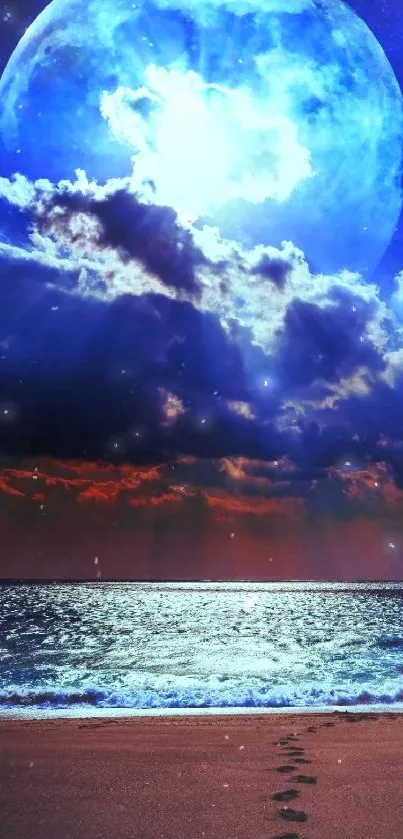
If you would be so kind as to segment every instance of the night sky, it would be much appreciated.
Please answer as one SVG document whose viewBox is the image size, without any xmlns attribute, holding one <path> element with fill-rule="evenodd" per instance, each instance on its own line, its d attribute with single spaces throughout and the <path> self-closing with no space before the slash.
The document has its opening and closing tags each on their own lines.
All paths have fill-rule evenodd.
<svg viewBox="0 0 403 839">
<path fill-rule="evenodd" d="M 48 236 L 50 216 L 62 242 L 73 217 L 90 220 L 94 228 L 77 229 L 75 246 L 107 249 L 112 262 L 118 253 L 122 278 L 139 265 L 161 281 L 134 295 L 125 288 L 109 297 L 86 293 L 86 273 L 82 271 L 80 293 L 72 293 L 75 272 L 67 269 L 59 285 L 50 261 L 39 264 L 27 259 L 0 257 L 0 577 L 118 579 L 402 579 L 403 558 L 403 274 L 403 220 L 397 225 L 392 242 L 372 278 L 363 279 L 329 274 L 315 282 L 316 271 L 291 249 L 244 269 L 255 288 L 245 306 L 253 310 L 249 326 L 226 301 L 235 256 L 226 254 L 219 263 L 217 300 L 203 308 L 200 276 L 211 278 L 214 269 L 192 239 L 178 225 L 174 214 L 158 207 L 147 213 L 121 190 L 98 200 L 69 194 L 51 196 L 37 233 Z M 403 88 L 403 5 L 397 0 L 355 0 L 350 4 L 378 38 Z M 23 33 L 46 3 L 15 0 L 0 6 L 0 69 L 4 68 Z M 0 241 L 20 246 L 27 198 L 0 201 Z M 0 182 L 13 174 L 6 151 L 0 144 Z M 20 173 L 32 179 L 28 164 Z M 265 281 L 264 297 L 256 286 Z"/>
</svg>

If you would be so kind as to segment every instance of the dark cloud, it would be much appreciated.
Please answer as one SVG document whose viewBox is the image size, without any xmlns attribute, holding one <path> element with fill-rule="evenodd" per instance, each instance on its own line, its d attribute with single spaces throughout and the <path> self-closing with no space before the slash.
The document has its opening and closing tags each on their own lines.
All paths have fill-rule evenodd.
<svg viewBox="0 0 403 839">
<path fill-rule="evenodd" d="M 277 348 L 282 380 L 286 386 L 308 386 L 318 379 L 333 382 L 349 376 L 359 367 L 368 366 L 374 373 L 383 370 L 385 363 L 371 341 L 366 337 L 366 328 L 373 313 L 370 306 L 362 306 L 356 313 L 352 309 L 353 294 L 349 299 L 341 299 L 338 293 L 333 299 L 331 306 L 325 308 L 296 299 L 289 307 L 286 314 L 284 331 Z"/>
<path fill-rule="evenodd" d="M 281 259 L 271 258 L 266 255 L 264 255 L 253 270 L 253 274 L 258 274 L 269 279 L 279 288 L 283 288 L 292 269 L 291 263 Z"/>
<path fill-rule="evenodd" d="M 38 226 L 39 230 L 46 232 L 49 214 L 52 214 L 52 227 L 54 232 L 56 225 L 65 235 L 68 228 L 68 237 L 73 244 L 80 245 L 80 236 L 85 246 L 84 231 L 82 227 L 75 235 L 69 226 L 72 215 L 82 212 L 89 219 L 94 218 L 100 222 L 99 234 L 94 234 L 91 244 L 95 254 L 98 247 L 106 248 L 110 247 L 119 253 L 123 261 L 138 260 L 147 272 L 158 277 L 164 284 L 178 290 L 185 290 L 196 296 L 200 292 L 195 273 L 196 266 L 205 263 L 202 252 L 194 244 L 191 234 L 179 224 L 176 212 L 171 208 L 142 203 L 124 190 L 119 190 L 102 200 L 95 200 L 81 194 L 69 195 L 66 191 L 47 203 L 46 210 Z M 57 207 L 57 215 L 53 212 Z"/>
<path fill-rule="evenodd" d="M 258 442 L 249 441 L 249 424 L 241 418 L 236 419 L 225 406 L 225 398 L 244 398 L 246 390 L 241 356 L 213 315 L 206 316 L 186 304 L 153 295 L 122 297 L 111 303 L 65 295 L 22 279 L 18 267 L 18 281 L 13 275 L 3 280 L 3 304 L 0 315 L 0 401 L 9 400 L 19 407 L 15 421 L 2 424 L 2 440 L 5 450 L 15 454 L 47 454 L 60 457 L 119 458 L 143 461 L 163 459 L 179 450 L 216 456 L 223 451 L 259 450 Z M 171 429 L 162 428 L 163 416 L 160 387 L 172 392 L 183 401 L 186 413 Z M 206 415 L 209 421 L 205 428 L 201 421 Z"/>
<path fill-rule="evenodd" d="M 20 262 L 13 265 L 3 263 L 0 320 L 0 404 L 16 406 L 1 424 L 2 446 L 7 456 L 46 455 L 62 458 L 84 458 L 139 463 L 159 463 L 181 454 L 207 458 L 238 456 L 267 460 L 288 456 L 294 480 L 312 480 L 349 453 L 361 462 L 381 460 L 392 463 L 397 480 L 403 472 L 403 459 L 394 447 L 400 439 L 403 416 L 402 376 L 391 382 L 383 378 L 387 365 L 386 354 L 376 342 L 382 320 L 372 296 L 366 300 L 336 285 L 328 290 L 326 306 L 289 297 L 282 325 L 272 342 L 270 352 L 255 344 L 253 329 L 242 327 L 235 317 L 229 329 L 211 312 L 203 312 L 186 302 L 155 294 L 123 295 L 112 301 L 66 293 L 46 284 L 46 273 Z M 178 408 L 167 423 L 166 405 L 170 398 Z M 377 449 L 382 433 L 391 443 L 381 451 Z"/>
</svg>

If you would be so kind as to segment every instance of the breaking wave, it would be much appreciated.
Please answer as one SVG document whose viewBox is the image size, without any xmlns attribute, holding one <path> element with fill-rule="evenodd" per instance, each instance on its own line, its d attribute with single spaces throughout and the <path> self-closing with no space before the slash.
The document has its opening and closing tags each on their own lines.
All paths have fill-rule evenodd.
<svg viewBox="0 0 403 839">
<path fill-rule="evenodd" d="M 141 691 L 136 693 L 111 691 L 99 689 L 89 689 L 82 692 L 64 690 L 60 691 L 35 691 L 25 690 L 4 692 L 0 694 L 0 707 L 4 709 L 35 708 L 40 709 L 97 708 L 151 710 L 158 709 L 270 708 L 274 709 L 293 708 L 353 707 L 354 706 L 387 705 L 403 702 L 403 689 L 393 693 L 380 693 L 365 691 L 350 694 L 335 690 L 326 691 L 318 689 L 287 695 L 249 691 L 225 696 L 216 692 L 197 690 Z"/>
</svg>

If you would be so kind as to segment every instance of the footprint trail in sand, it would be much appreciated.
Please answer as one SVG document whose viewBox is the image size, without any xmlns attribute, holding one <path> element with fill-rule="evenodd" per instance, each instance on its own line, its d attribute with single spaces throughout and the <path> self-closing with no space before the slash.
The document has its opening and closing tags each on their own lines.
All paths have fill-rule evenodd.
<svg viewBox="0 0 403 839">
<path fill-rule="evenodd" d="M 297 765 L 313 763 L 310 759 L 305 756 L 305 749 L 298 732 L 281 738 L 274 744 L 281 749 L 283 754 L 292 762 L 279 765 L 274 770 L 281 774 L 289 774 L 297 770 Z M 303 810 L 295 809 L 287 804 L 302 795 L 297 788 L 290 788 L 276 792 L 272 796 L 273 802 L 281 802 L 285 805 L 277 810 L 277 816 L 284 821 L 291 822 L 308 822 L 308 814 Z M 316 785 L 317 779 L 315 775 L 295 774 L 292 779 L 295 783 L 303 785 Z M 307 734 L 314 734 L 318 732 L 319 728 L 332 727 L 337 723 L 330 721 L 324 723 L 320 726 L 308 726 L 303 732 Z M 271 839 L 304 839 L 299 832 L 289 832 L 275 835 Z"/>
</svg>

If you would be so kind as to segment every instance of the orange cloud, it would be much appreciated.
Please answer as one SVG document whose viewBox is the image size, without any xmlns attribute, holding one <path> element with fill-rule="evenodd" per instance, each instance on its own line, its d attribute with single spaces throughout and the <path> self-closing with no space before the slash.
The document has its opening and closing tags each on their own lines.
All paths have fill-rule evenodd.
<svg viewBox="0 0 403 839">
<path fill-rule="evenodd" d="M 181 415 L 185 414 L 185 409 L 181 400 L 173 394 L 161 388 L 160 387 L 159 392 L 162 399 L 162 406 L 165 416 L 165 420 L 162 424 L 166 427 L 172 426 Z"/>
<path fill-rule="evenodd" d="M 204 492 L 204 496 L 209 507 L 215 508 L 233 514 L 249 514 L 257 516 L 279 516 L 302 517 L 306 509 L 306 503 L 303 499 L 289 498 L 281 498 L 275 497 L 267 499 L 263 498 L 240 495 L 235 496 L 230 494 Z"/>
<path fill-rule="evenodd" d="M 130 505 L 134 507 L 143 507 L 150 506 L 154 507 L 172 503 L 176 504 L 181 502 L 181 497 L 173 492 L 166 492 L 159 495 L 149 496 L 139 496 L 129 500 Z"/>
<path fill-rule="evenodd" d="M 114 501 L 122 494 L 137 492 L 143 486 L 160 480 L 160 467 L 153 466 L 140 468 L 123 465 L 53 461 L 42 461 L 40 469 L 37 464 L 31 468 L 13 469 L 7 468 L 0 471 L 0 490 L 9 494 L 17 494 L 31 500 L 38 500 L 38 484 L 41 489 L 41 500 L 47 496 L 46 490 L 60 489 L 70 493 L 76 491 L 76 497 L 78 501 Z M 35 487 L 35 493 L 31 492 Z"/>
<path fill-rule="evenodd" d="M 340 484 L 343 494 L 348 498 L 352 500 L 394 508 L 403 504 L 403 491 L 398 488 L 394 482 L 391 469 L 384 463 L 376 463 L 368 466 L 364 469 L 348 472 L 333 467 L 328 470 L 328 474 L 336 479 Z"/>
<path fill-rule="evenodd" d="M 125 464 L 88 463 L 76 461 L 65 462 L 47 459 L 24 463 L 20 469 L 6 468 L 0 471 L 0 496 L 7 496 L 10 504 L 24 501 L 29 504 L 45 504 L 49 513 L 51 508 L 62 510 L 67 500 L 85 510 L 87 506 L 93 508 L 118 505 L 116 510 L 158 508 L 174 504 L 177 510 L 183 509 L 185 516 L 191 510 L 215 510 L 217 520 L 227 520 L 231 516 L 251 516 L 261 520 L 274 517 L 302 521 L 310 511 L 315 519 L 328 515 L 335 518 L 346 513 L 395 517 L 403 512 L 403 491 L 396 487 L 390 468 L 383 463 L 373 464 L 361 470 L 349 471 L 332 467 L 327 470 L 328 479 L 304 480 L 292 480 L 294 465 L 285 458 L 274 463 L 237 457 L 208 460 L 183 457 L 174 462 L 157 465 L 132 466 Z"/>
<path fill-rule="evenodd" d="M 48 576 L 93 576 L 93 557 L 101 557 L 103 575 L 113 577 L 183 577 L 286 578 L 364 578 L 368 576 L 397 579 L 403 548 L 400 538 L 403 509 L 403 492 L 396 487 L 390 469 L 382 462 L 357 471 L 328 468 L 326 477 L 310 481 L 297 471 L 293 482 L 294 465 L 284 459 L 277 464 L 237 457 L 211 460 L 186 457 L 160 465 L 138 466 L 41 460 L 22 463 L 22 469 L 0 469 L 0 512 L 3 547 L 6 558 L 0 570 L 5 576 Z M 24 539 L 20 538 L 21 520 L 24 524 Z"/>
<path fill-rule="evenodd" d="M 7 483 L 5 479 L 1 477 L 0 478 L 0 492 L 3 492 L 8 495 L 24 497 L 24 493 L 19 490 L 18 490 L 11 485 Z"/>
<path fill-rule="evenodd" d="M 113 481 L 112 482 L 89 486 L 79 494 L 77 499 L 80 504 L 86 501 L 113 502 L 117 499 L 120 490 Z"/>
</svg>

